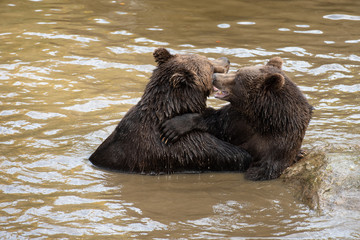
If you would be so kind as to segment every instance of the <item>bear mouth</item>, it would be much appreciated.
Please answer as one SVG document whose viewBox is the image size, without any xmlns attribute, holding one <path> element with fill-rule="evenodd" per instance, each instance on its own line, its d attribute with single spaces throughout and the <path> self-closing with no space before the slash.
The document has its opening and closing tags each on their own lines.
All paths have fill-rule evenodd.
<svg viewBox="0 0 360 240">
<path fill-rule="evenodd" d="M 229 94 L 227 91 L 218 89 L 219 88 L 213 87 L 214 91 L 215 95 L 214 93 L 215 98 L 222 99 L 226 98 Z"/>
</svg>

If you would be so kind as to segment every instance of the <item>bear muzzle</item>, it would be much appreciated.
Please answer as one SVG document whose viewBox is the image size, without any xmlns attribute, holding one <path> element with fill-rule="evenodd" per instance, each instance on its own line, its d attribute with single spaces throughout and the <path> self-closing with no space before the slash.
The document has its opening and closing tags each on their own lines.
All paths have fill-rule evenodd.
<svg viewBox="0 0 360 240">
<path fill-rule="evenodd" d="M 216 99 L 217 98 L 226 100 L 226 99 L 230 94 L 228 90 L 227 92 L 228 87 L 234 84 L 236 75 L 235 73 L 226 74 L 222 73 L 214 73 L 212 79 Z"/>
<path fill-rule="evenodd" d="M 214 67 L 214 73 L 227 73 L 229 69 L 230 65 L 230 61 L 226 57 L 223 57 L 213 60 L 210 61 Z"/>
</svg>

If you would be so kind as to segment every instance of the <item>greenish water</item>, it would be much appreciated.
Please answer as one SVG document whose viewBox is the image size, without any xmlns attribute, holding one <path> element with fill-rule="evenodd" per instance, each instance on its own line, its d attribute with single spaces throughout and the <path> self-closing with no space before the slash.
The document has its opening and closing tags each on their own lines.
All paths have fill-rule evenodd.
<svg viewBox="0 0 360 240">
<path fill-rule="evenodd" d="M 0 3 L 0 239 L 83 238 L 87 239 L 168 238 L 228 239 L 233 238 L 360 238 L 359 215 L 319 215 L 297 200 L 292 193 L 281 181 L 251 182 L 244 180 L 242 174 L 228 173 L 177 175 L 153 177 L 108 172 L 92 167 L 87 158 L 110 133 L 129 108 L 138 101 L 155 65 L 151 53 L 158 47 L 165 47 L 174 53 L 196 53 L 212 58 L 227 56 L 232 63 L 230 71 L 246 65 L 263 64 L 274 55 L 284 58 L 284 69 L 303 91 L 316 109 L 304 141 L 304 147 L 309 149 L 316 146 L 334 146 L 358 149 L 360 142 L 360 84 L 359 80 L 360 58 L 359 52 L 360 36 L 360 2 L 352 0 L 336 1 L 238 1 L 234 0 L 212 1 L 139 1 L 105 1 L 5 0 Z M 210 97 L 208 104 L 218 108 L 225 103 Z"/>
</svg>

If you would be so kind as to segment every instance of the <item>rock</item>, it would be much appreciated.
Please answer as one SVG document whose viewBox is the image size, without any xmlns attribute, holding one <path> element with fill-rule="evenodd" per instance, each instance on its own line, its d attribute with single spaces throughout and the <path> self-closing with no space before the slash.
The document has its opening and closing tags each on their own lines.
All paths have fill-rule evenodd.
<svg viewBox="0 0 360 240">
<path fill-rule="evenodd" d="M 323 212 L 354 211 L 355 214 L 360 215 L 360 146 L 333 146 L 331 147 L 317 148 L 310 151 L 308 155 L 298 162 L 284 171 L 280 178 L 293 189 L 296 196 L 311 208 Z"/>
</svg>

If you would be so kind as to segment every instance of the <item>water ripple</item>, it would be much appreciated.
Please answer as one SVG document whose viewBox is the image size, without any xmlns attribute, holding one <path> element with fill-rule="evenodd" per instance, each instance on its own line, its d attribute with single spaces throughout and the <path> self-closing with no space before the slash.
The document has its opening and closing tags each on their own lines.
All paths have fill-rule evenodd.
<svg viewBox="0 0 360 240">
<path fill-rule="evenodd" d="M 256 23 L 257 22 L 245 21 L 240 21 L 242 22 L 237 22 L 237 24 L 242 25 L 255 25 Z"/>
<path fill-rule="evenodd" d="M 134 34 L 132 33 L 131 33 L 125 30 L 120 30 L 118 31 L 109 32 L 112 34 L 119 35 L 130 36 Z"/>
<path fill-rule="evenodd" d="M 190 52 L 203 53 L 207 54 L 210 53 L 215 53 L 224 55 L 229 56 L 233 56 L 241 58 L 246 58 L 258 56 L 270 56 L 278 54 L 278 52 L 275 52 L 267 51 L 263 49 L 256 49 L 236 48 L 235 48 L 213 47 L 215 48 L 205 48 L 189 50 Z"/>
<path fill-rule="evenodd" d="M 76 196 L 60 196 L 54 201 L 54 205 L 59 205 L 80 204 L 95 203 L 104 202 L 104 200 L 100 201 L 102 200 L 87 199 Z"/>
<path fill-rule="evenodd" d="M 360 16 L 353 15 L 341 14 L 329 14 L 331 15 L 327 15 L 323 16 L 323 18 L 333 20 L 345 20 L 360 21 Z"/>
<path fill-rule="evenodd" d="M 154 69 L 154 65 L 137 65 L 121 63 L 111 62 L 105 61 L 95 57 L 91 58 L 78 56 L 64 56 L 65 59 L 73 59 L 75 60 L 67 61 L 58 61 L 58 63 L 76 65 L 80 65 L 91 66 L 95 69 L 120 68 L 118 69 L 131 69 L 143 72 L 150 72 Z"/>
<path fill-rule="evenodd" d="M 291 53 L 297 56 L 312 56 L 313 54 L 307 52 L 307 50 L 303 48 L 299 47 L 286 47 L 277 49 L 278 50 Z"/>
<path fill-rule="evenodd" d="M 165 42 L 156 41 L 142 37 L 140 38 L 138 38 L 134 39 L 135 43 L 148 43 L 146 44 L 150 43 L 155 45 L 164 46 L 169 45 L 169 43 Z"/>
<path fill-rule="evenodd" d="M 345 85 L 342 84 L 338 85 L 337 85 L 332 88 L 335 89 L 345 92 L 353 93 L 358 92 L 360 93 L 360 84 L 349 85 Z"/>
<path fill-rule="evenodd" d="M 32 36 L 37 36 L 42 38 L 51 39 L 61 39 L 72 40 L 80 42 L 87 43 L 95 41 L 101 41 L 97 38 L 94 38 L 84 37 L 80 35 L 70 35 L 53 33 L 49 33 L 31 32 L 24 32 L 23 35 Z"/>
<path fill-rule="evenodd" d="M 58 113 L 47 112 L 45 113 L 43 112 L 31 111 L 24 114 L 34 119 L 40 119 L 45 120 L 50 118 L 59 117 L 66 117 L 65 115 Z"/>
<path fill-rule="evenodd" d="M 112 105 L 129 104 L 133 105 L 137 103 L 140 99 L 141 98 L 131 98 L 133 99 L 113 100 L 107 100 L 103 99 L 99 100 L 91 100 L 83 104 L 77 104 L 72 106 L 64 107 L 63 108 L 63 109 L 81 112 L 88 112 L 95 111 L 108 107 Z"/>
<path fill-rule="evenodd" d="M 310 70 L 309 73 L 314 75 L 318 75 L 326 73 L 330 71 L 351 72 L 350 71 L 350 70 L 340 64 L 336 63 L 332 63 L 334 64 L 325 64 L 317 68 L 313 69 Z"/>
<path fill-rule="evenodd" d="M 265 63 L 273 56 L 281 56 L 284 60 L 284 70 L 299 86 L 316 109 L 305 139 L 305 147 L 322 146 L 334 143 L 359 144 L 360 108 L 358 102 L 360 87 L 358 80 L 360 58 L 357 48 L 359 40 L 357 24 L 360 19 L 356 11 L 356 1 L 347 1 L 340 3 L 345 14 L 334 14 L 339 10 L 334 4 L 325 6 L 302 1 L 297 4 L 308 7 L 288 12 L 286 3 L 262 4 L 231 0 L 216 5 L 182 1 L 102 1 L 73 1 L 14 0 L 1 3 L 2 26 L 0 30 L 0 105 L 0 237 L 5 239 L 80 238 L 140 238 L 176 239 L 199 238 L 227 239 L 232 237 L 317 238 L 358 236 L 358 216 L 345 213 L 338 218 L 319 216 L 300 203 L 279 181 L 263 182 L 250 182 L 243 179 L 243 175 L 233 173 L 159 176 L 153 177 L 110 172 L 93 167 L 87 158 L 113 130 L 129 109 L 138 102 L 151 73 L 156 66 L 152 54 L 157 47 L 166 47 L 172 53 L 196 53 L 212 58 L 224 56 L 229 58 L 233 67 Z M 219 107 L 226 103 L 211 99 L 211 106 Z M 260 18 L 257 13 L 263 14 L 267 18 Z"/>
<path fill-rule="evenodd" d="M 312 30 L 298 31 L 298 30 L 293 32 L 297 33 L 312 34 L 323 34 L 323 31 L 319 30 Z"/>
</svg>

